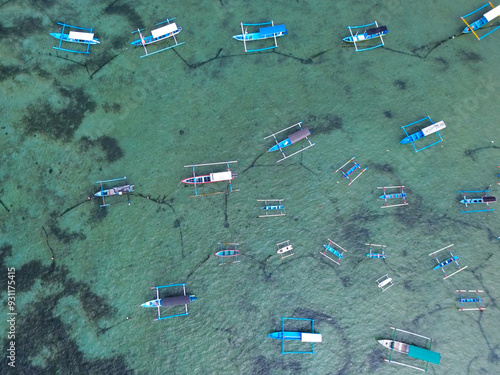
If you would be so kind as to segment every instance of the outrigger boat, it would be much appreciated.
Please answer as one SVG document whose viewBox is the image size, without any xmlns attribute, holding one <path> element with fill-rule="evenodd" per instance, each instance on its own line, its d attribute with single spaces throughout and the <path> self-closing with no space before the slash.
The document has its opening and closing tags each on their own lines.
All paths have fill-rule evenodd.
<svg viewBox="0 0 500 375">
<path fill-rule="evenodd" d="M 302 127 L 303 122 L 298 122 L 298 123 L 281 130 L 268 136 L 262 139 L 265 140 L 272 137 L 276 144 L 270 148 L 269 148 L 267 152 L 280 151 L 283 157 L 275 163 L 278 163 L 309 148 L 315 145 L 317 143 L 311 143 L 308 137 L 311 133 L 307 127 Z M 310 144 L 301 149 L 287 156 L 282 149 L 285 148 L 304 139 Z M 276 135 L 295 127 L 299 127 L 299 130 L 291 134 L 285 139 L 278 142 Z"/>
<path fill-rule="evenodd" d="M 462 268 L 458 262 L 459 257 L 458 256 L 454 256 L 450 248 L 455 244 L 451 244 L 441 249 L 429 254 L 429 256 L 434 256 L 434 257 L 438 264 L 433 268 L 433 270 L 440 269 L 443 271 L 445 277 L 442 279 L 444 280 L 467 268 L 468 266 L 463 267 Z M 449 275 L 447 275 L 446 270 L 445 272 L 444 267 L 453 262 L 455 262 L 458 268 L 458 270 Z M 450 258 L 440 262 L 436 254 L 442 251 L 443 250 L 447 250 L 450 254 Z"/>
<path fill-rule="evenodd" d="M 290 256 L 294 255 L 293 248 L 293 246 L 291 245 L 289 240 L 276 244 L 278 257 L 281 260 Z"/>
<path fill-rule="evenodd" d="M 340 265 L 340 259 L 343 259 L 344 253 L 348 252 L 347 251 L 339 245 L 334 242 L 328 238 L 329 243 L 327 244 L 322 244 L 325 249 L 324 251 L 319 253 L 321 254 L 338 265 Z M 332 255 L 337 256 L 338 260 L 335 259 L 330 256 Z M 336 246 L 340 251 L 333 247 L 332 244 Z M 328 252 L 329 254 L 326 253 Z"/>
<path fill-rule="evenodd" d="M 460 310 L 461 312 L 466 311 L 483 311 L 487 308 L 481 306 L 482 299 L 480 297 L 480 293 L 481 293 L 485 292 L 482 290 L 457 290 L 455 291 L 460 293 L 460 297 L 458 301 L 460 302 L 461 306 Z M 472 308 L 464 308 L 464 303 L 476 303 L 478 307 Z M 462 294 L 466 294 L 464 293 L 474 293 L 476 294 L 476 298 L 464 298 Z"/>
<path fill-rule="evenodd" d="M 340 171 L 342 172 L 342 179 L 346 178 L 350 181 L 347 186 L 349 186 L 362 174 L 368 169 L 366 168 L 362 168 L 359 163 L 358 164 L 355 160 L 356 156 L 354 156 L 347 162 L 342 166 L 335 171 L 334 174 Z M 358 169 L 359 169 L 358 173 L 357 173 L 356 177 L 355 177 L 351 179 L 350 175 Z M 343 168 L 350 163 L 352 163 L 351 167 L 345 172 L 344 172 Z"/>
<path fill-rule="evenodd" d="M 383 259 L 387 257 L 384 250 L 385 250 L 386 246 L 387 245 L 382 245 L 367 243 L 365 243 L 365 245 L 370 246 L 370 251 L 366 256 L 370 258 L 381 259 Z M 373 247 L 381 247 L 381 253 L 374 253 L 373 251 Z"/>
<path fill-rule="evenodd" d="M 59 40 L 59 44 L 58 47 L 53 47 L 54 49 L 68 52 L 77 53 L 89 54 L 90 45 L 95 45 L 100 43 L 98 39 L 94 37 L 93 28 L 85 28 L 74 26 L 59 22 L 56 24 L 63 26 L 60 33 L 50 33 L 51 36 Z M 62 43 L 64 42 L 82 44 L 88 45 L 85 51 L 74 50 L 62 48 Z M 69 31 L 68 34 L 65 34 L 65 28 L 70 28 L 79 30 L 83 31 Z"/>
<path fill-rule="evenodd" d="M 224 243 L 220 242 L 218 243 L 220 246 L 220 250 L 214 254 L 216 256 L 221 258 L 221 262 L 220 265 L 222 265 L 230 263 L 237 263 L 239 262 L 238 258 L 239 252 L 238 247 L 238 243 Z M 236 259 L 232 262 L 225 262 L 224 260 L 228 258 L 232 258 Z"/>
<path fill-rule="evenodd" d="M 282 354 L 295 354 L 299 353 L 306 354 L 314 354 L 314 343 L 322 342 L 322 335 L 318 333 L 314 333 L 314 319 L 292 318 L 288 318 L 282 317 L 282 331 L 273 332 L 267 336 L 274 339 L 282 340 Z M 310 321 L 312 326 L 311 333 L 289 331 L 285 331 L 285 320 Z M 305 342 L 312 344 L 312 351 L 285 351 L 285 340 L 289 340 Z"/>
<path fill-rule="evenodd" d="M 500 6 L 494 7 L 490 2 L 470 13 L 462 17 L 461 18 L 467 26 L 464 29 L 462 33 L 471 33 L 471 32 L 475 35 L 478 40 L 480 40 L 500 28 L 500 26 L 495 27 L 494 29 L 483 35 L 480 38 L 475 31 L 487 24 L 494 19 L 500 16 Z M 468 17 L 483 9 L 488 6 L 492 6 L 490 7 L 494 8 L 483 14 L 483 15 L 480 19 L 470 24 L 464 19 Z"/>
<path fill-rule="evenodd" d="M 264 213 L 264 214 L 259 215 L 259 217 L 266 217 L 285 216 L 285 214 L 284 207 L 282 203 L 285 199 L 267 199 L 265 200 L 256 200 L 259 202 L 264 202 L 264 203 L 260 208 L 262 212 L 263 209 Z"/>
<path fill-rule="evenodd" d="M 352 43 L 354 44 L 356 52 L 369 50 L 380 47 L 384 46 L 383 35 L 385 35 L 389 32 L 386 26 L 379 26 L 376 20 L 375 22 L 366 25 L 356 26 L 348 26 L 351 35 L 347 37 L 343 38 L 343 42 Z M 376 38 L 380 38 L 381 44 L 374 46 L 362 49 L 358 49 L 356 42 L 371 40 Z M 360 28 L 364 28 L 366 30 L 360 35 L 357 31 L 354 35 L 352 29 L 358 29 Z M 374 26 L 376 27 L 367 29 L 365 28 L 370 26 Z"/>
<path fill-rule="evenodd" d="M 139 33 L 140 39 L 135 41 L 131 42 L 131 45 L 136 46 L 143 46 L 145 51 L 145 55 L 140 56 L 140 58 L 147 57 L 154 54 L 165 51 L 172 48 L 179 46 L 186 42 L 178 43 L 175 35 L 179 34 L 182 30 L 182 28 L 177 26 L 175 22 L 170 23 L 176 19 L 172 18 L 158 23 L 153 26 L 161 25 L 167 23 L 167 25 L 161 27 L 156 29 L 151 30 L 151 35 L 144 37 L 141 32 L 146 29 L 138 29 L 131 33 Z M 172 38 L 176 44 L 150 53 L 148 53 L 146 46 L 154 43 L 168 39 L 168 38 Z"/>
<path fill-rule="evenodd" d="M 233 190 L 231 181 L 237 176 L 235 172 L 231 172 L 229 164 L 233 163 L 237 163 L 237 161 L 228 161 L 226 162 L 211 163 L 192 165 L 187 165 L 183 167 L 187 167 L 192 168 L 193 172 L 193 177 L 186 178 L 179 182 L 185 184 L 194 185 L 195 191 L 195 196 L 199 196 L 197 189 L 197 185 L 204 184 L 219 182 L 229 182 L 229 192 L 236 191 L 239 190 Z M 195 169 L 196 167 L 214 165 L 220 165 L 225 163 L 227 166 L 227 171 L 210 173 L 211 174 L 197 176 Z M 227 192 L 216 192 L 204 194 L 201 195 L 206 195 L 226 193 Z"/>
<path fill-rule="evenodd" d="M 385 275 L 376 280 L 378 287 L 382 289 L 382 292 L 384 292 L 388 289 L 394 285 L 394 284 L 391 277 L 388 276 L 388 274 Z"/>
<path fill-rule="evenodd" d="M 268 22 L 253 24 L 240 23 L 242 34 L 234 35 L 233 38 L 244 43 L 245 52 L 255 52 L 273 49 L 278 47 L 277 38 L 288 34 L 284 24 L 278 25 L 274 25 L 273 21 Z M 274 40 L 274 45 L 272 46 L 258 49 L 248 50 L 246 43 L 250 41 L 256 41 L 260 40 L 271 39 L 272 37 Z M 248 26 L 254 27 L 257 26 L 267 26 L 265 27 L 261 27 L 258 32 L 248 33 Z"/>
<path fill-rule="evenodd" d="M 385 347 L 391 350 L 391 353 L 388 360 L 384 358 L 385 361 L 414 369 L 427 372 L 429 363 L 440 364 L 441 354 L 430 350 L 432 346 L 432 339 L 424 336 L 392 327 L 388 327 L 394 330 L 394 334 L 392 340 L 378 340 L 379 343 Z M 422 338 L 426 339 L 429 343 L 429 349 L 419 347 L 401 342 L 396 340 L 396 331 L 402 332 Z M 404 363 L 398 362 L 392 360 L 393 352 L 394 351 L 401 353 L 413 358 L 428 362 L 425 368 L 418 367 Z"/>
<path fill-rule="evenodd" d="M 402 140 L 401 140 L 400 144 L 404 144 L 411 143 L 415 150 L 415 153 L 423 150 L 443 141 L 439 131 L 447 127 L 443 120 L 436 123 L 435 124 L 429 116 L 424 118 L 401 127 L 405 131 L 406 137 Z M 420 139 L 428 136 L 435 133 L 436 133 L 439 138 L 438 140 L 419 149 L 415 146 L 414 142 Z M 426 120 L 429 120 L 432 124 L 413 134 L 408 134 L 406 128 Z"/>
<path fill-rule="evenodd" d="M 383 189 L 384 194 L 379 197 L 379 199 L 381 199 L 385 200 L 386 204 L 385 206 L 381 206 L 381 208 L 385 208 L 399 206 L 404 206 L 408 205 L 408 204 L 406 200 L 407 195 L 404 190 L 404 186 L 390 186 L 386 187 L 377 187 L 377 189 Z M 402 199 L 403 203 L 389 205 L 388 199 Z M 388 193 L 387 194 L 386 189 L 400 189 L 400 193 Z"/>
<path fill-rule="evenodd" d="M 157 286 L 150 288 L 156 290 L 156 299 L 141 304 L 142 307 L 151 308 L 157 308 L 158 318 L 154 321 L 175 317 L 188 315 L 188 309 L 187 305 L 198 298 L 194 295 L 186 295 L 185 282 L 180 284 L 174 284 L 162 286 Z M 171 287 L 175 287 L 177 286 L 182 286 L 183 290 L 183 296 L 175 296 L 163 298 L 160 298 L 159 293 L 159 289 L 164 288 Z M 180 306 L 185 305 L 185 312 L 183 313 L 166 316 L 162 317 L 160 309 L 162 307 L 169 307 Z"/>
<path fill-rule="evenodd" d="M 479 191 L 458 191 L 457 193 L 463 193 L 463 199 L 459 202 L 465 205 L 467 211 L 462 211 L 462 213 L 482 212 L 493 211 L 494 209 L 489 207 L 489 203 L 495 203 L 497 200 L 495 196 L 487 196 L 488 190 L 483 190 Z M 469 204 L 486 204 L 486 209 L 471 210 L 467 209 Z M 484 193 L 484 196 L 473 198 L 467 198 L 465 193 Z"/>
<path fill-rule="evenodd" d="M 119 178 L 115 179 L 99 181 L 95 182 L 100 184 L 101 190 L 95 193 L 94 196 L 102 198 L 103 202 L 101 207 L 110 206 L 105 202 L 105 198 L 112 196 L 118 195 L 122 195 L 127 194 L 128 198 L 128 204 L 131 205 L 129 193 L 134 191 L 134 185 L 127 184 L 115 187 L 108 189 L 103 189 L 103 184 L 110 182 L 122 180 L 126 181 L 126 177 L 122 177 L 124 178 Z"/>
</svg>

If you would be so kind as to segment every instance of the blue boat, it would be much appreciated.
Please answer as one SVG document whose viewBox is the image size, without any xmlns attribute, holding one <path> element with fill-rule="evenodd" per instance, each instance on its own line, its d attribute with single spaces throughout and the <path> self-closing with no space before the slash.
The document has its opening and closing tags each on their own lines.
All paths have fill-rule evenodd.
<svg viewBox="0 0 500 375">
<path fill-rule="evenodd" d="M 403 198 L 405 198 L 407 196 L 406 193 L 402 192 L 404 193 L 400 193 L 386 194 L 382 195 L 378 198 L 386 200 L 388 199 Z"/>
<path fill-rule="evenodd" d="M 50 33 L 51 36 L 55 38 L 66 42 L 86 44 L 92 44 L 90 45 L 101 44 L 97 38 L 94 38 L 94 34 L 90 33 L 74 32 L 70 30 L 69 34 L 57 33 Z"/>
<path fill-rule="evenodd" d="M 270 50 L 278 47 L 277 38 L 288 34 L 284 24 L 278 25 L 274 25 L 273 21 L 268 22 L 255 24 L 240 23 L 242 33 L 233 36 L 233 39 L 244 42 L 244 48 L 245 52 L 256 52 Z M 274 45 L 267 47 L 260 48 L 256 49 L 248 49 L 246 43 L 252 41 L 266 40 L 264 39 L 274 39 Z M 248 32 L 248 26 L 252 27 L 259 26 L 266 26 L 264 27 L 260 27 L 257 32 Z"/>
<path fill-rule="evenodd" d="M 57 47 L 53 47 L 54 49 L 68 52 L 88 54 L 90 53 L 89 51 L 90 45 L 95 45 L 100 43 L 98 39 L 94 37 L 93 28 L 85 28 L 69 25 L 64 23 L 58 22 L 57 24 L 62 26 L 62 29 L 60 33 L 50 33 L 50 35 L 59 41 L 59 45 Z M 71 43 L 82 44 L 87 45 L 87 50 L 71 50 L 73 49 L 62 48 L 62 42 Z M 66 35 L 65 30 L 67 29 L 71 29 L 82 30 L 80 31 L 69 31 Z"/>
<path fill-rule="evenodd" d="M 174 22 L 167 25 L 157 29 L 151 31 L 152 35 L 143 37 L 140 33 L 141 38 L 135 41 L 131 42 L 131 45 L 136 46 L 147 45 L 161 41 L 174 36 L 181 32 L 182 28 L 177 26 L 175 22 Z"/>
<path fill-rule="evenodd" d="M 386 26 L 381 26 L 379 27 L 372 28 L 365 30 L 365 32 L 361 34 L 356 33 L 358 34 L 353 35 L 343 38 L 344 43 L 345 42 L 351 43 L 368 40 L 380 37 L 387 34 L 389 31 Z"/>
<path fill-rule="evenodd" d="M 271 152 L 280 150 L 281 149 L 291 145 L 303 139 L 308 137 L 311 133 L 307 127 L 303 127 L 305 128 L 302 128 L 298 131 L 289 135 L 289 137 L 270 148 L 267 152 Z"/>
<path fill-rule="evenodd" d="M 350 32 L 350 36 L 343 38 L 343 42 L 352 43 L 354 44 L 356 52 L 369 50 L 384 46 L 383 36 L 389 32 L 386 26 L 379 26 L 376 20 L 375 22 L 369 24 L 357 26 L 347 26 Z M 358 48 L 357 43 L 358 42 L 376 39 L 376 38 L 380 38 L 380 44 L 375 45 L 365 48 Z M 356 34 L 352 34 L 354 29 L 365 29 L 365 31 L 360 34 L 356 31 Z M 376 27 L 367 28 L 371 26 L 375 26 Z"/>
<path fill-rule="evenodd" d="M 284 24 L 280 25 L 272 26 L 260 28 L 258 32 L 254 33 L 249 33 L 245 32 L 242 34 L 234 35 L 233 38 L 239 41 L 251 41 L 262 40 L 271 38 L 280 37 L 288 34 Z M 252 24 L 241 24 L 245 26 Z"/>
<path fill-rule="evenodd" d="M 144 35 L 140 32 L 146 29 L 138 29 L 131 33 L 138 33 L 141 38 L 130 43 L 135 46 L 143 46 L 145 53 L 144 55 L 140 56 L 141 58 L 156 54 L 176 47 L 184 44 L 184 42 L 178 43 L 175 35 L 179 34 L 182 30 L 182 28 L 177 26 L 175 22 L 171 22 L 175 20 L 175 17 L 158 23 L 155 26 L 161 25 L 166 23 L 166 25 L 160 27 L 155 29 L 151 30 L 151 35 L 147 36 L 142 36 Z M 169 46 L 152 52 L 148 52 L 147 47 L 149 45 L 158 42 L 163 41 L 170 38 L 172 38 L 175 44 Z"/>
<path fill-rule="evenodd" d="M 404 139 L 400 141 L 400 144 L 414 143 L 414 142 L 431 134 L 437 133 L 440 139 L 436 142 L 432 144 L 433 145 L 440 142 L 442 140 L 439 134 L 439 130 L 446 128 L 444 121 L 440 121 L 424 128 L 417 132 L 412 134 L 407 133 L 405 128 L 410 125 L 412 125 L 423 120 L 430 119 L 432 123 L 432 121 L 429 116 L 423 119 L 411 124 L 402 127 L 407 135 Z M 419 150 L 417 149 L 415 150 L 419 151 L 424 149 L 432 145 L 430 145 L 429 145 Z"/>
<path fill-rule="evenodd" d="M 470 33 L 475 31 L 485 25 L 492 20 L 497 17 L 500 16 L 500 6 L 497 6 L 497 7 L 484 14 L 480 19 L 470 24 L 467 24 L 467 27 L 464 28 L 463 33 Z M 491 4 L 489 3 L 484 6 L 469 14 L 461 18 L 465 21 L 464 18 Z"/>
<path fill-rule="evenodd" d="M 325 249 L 329 251 L 333 254 L 342 259 L 343 258 L 343 254 L 342 254 L 336 250 L 327 245 L 323 245 Z"/>
<path fill-rule="evenodd" d="M 454 262 L 454 261 L 458 260 L 458 256 L 454 256 L 450 258 L 442 262 L 441 262 L 434 267 L 433 270 L 441 268 L 450 263 Z"/>
</svg>

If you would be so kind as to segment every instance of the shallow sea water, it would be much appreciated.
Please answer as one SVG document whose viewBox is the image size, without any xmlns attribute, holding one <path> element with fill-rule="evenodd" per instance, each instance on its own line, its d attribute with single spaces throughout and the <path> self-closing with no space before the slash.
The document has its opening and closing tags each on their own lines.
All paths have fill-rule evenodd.
<svg viewBox="0 0 500 375">
<path fill-rule="evenodd" d="M 499 374 L 499 286 L 500 221 L 495 203 L 493 212 L 463 214 L 458 190 L 487 190 L 498 196 L 499 135 L 498 126 L 499 82 L 496 76 L 500 52 L 497 32 L 479 42 L 471 35 L 456 37 L 464 26 L 459 17 L 480 6 L 464 0 L 409 3 L 401 1 L 352 2 L 256 1 L 199 1 L 137 3 L 117 0 L 97 5 L 8 1 L 0 4 L 0 74 L 1 116 L 0 221 L 2 276 L 7 290 L 7 267 L 16 267 L 16 369 L 3 362 L 1 373 L 38 374 L 357 374 L 410 374 L 416 371 L 382 362 L 390 353 L 375 340 L 391 337 L 390 325 L 433 338 L 432 349 L 442 354 L 441 365 L 429 365 L 430 374 Z M 184 165 L 235 160 L 234 193 L 191 198 L 194 189 L 178 183 L 192 173 Z M 314 355 L 281 355 L 281 343 L 266 336 L 281 329 L 281 317 L 315 318 L 315 330 L 324 336 Z M 143 50 L 131 48 L 131 30 L 174 16 L 183 30 L 177 37 L 183 46 L 140 60 Z M 183 283 L 199 298 L 189 306 L 189 316 L 154 322 L 155 312 L 139 306 L 155 296 L 150 286 Z M 278 39 L 278 50 L 247 55 L 231 36 L 240 32 L 239 23 L 272 20 L 286 25 L 290 35 Z M 300 121 L 310 128 L 315 146 L 276 165 L 277 154 L 265 154 L 272 142 L 261 138 Z M 87 56 L 55 51 L 49 32 L 57 32 L 57 21 L 93 27 L 101 43 Z M 429 115 L 448 124 L 441 134 L 444 141 L 419 153 L 399 142 L 405 135 L 400 127 Z M 346 27 L 376 21 L 389 27 L 385 48 L 359 53 L 339 41 L 348 34 Z M 126 197 L 109 198 L 110 207 L 100 208 L 98 199 L 87 199 L 100 188 L 96 181 L 126 176 L 135 187 L 130 207 Z M 445 281 L 428 254 L 453 243 L 461 266 L 468 268 Z M 382 209 L 379 186 L 405 185 L 409 206 Z M 460 312 L 457 289 L 481 289 L 485 312 Z M 260 218 L 258 199 L 285 199 L 286 217 Z M 350 186 L 334 171 L 354 156 L 366 171 Z M 241 262 L 219 266 L 217 242 L 238 242 Z M 320 255 L 328 237 L 348 250 L 339 266 Z M 366 258 L 366 242 L 387 245 L 385 261 Z M 275 245 L 288 239 L 296 255 L 279 261 Z M 388 273 L 396 285 L 382 293 L 374 280 Z M 8 350 L 6 318 L 0 322 L 4 353 Z M 200 194 L 227 189 L 223 186 L 200 187 Z M 422 363 L 395 354 L 394 359 L 416 366 Z M 179 293 L 180 289 L 163 289 L 164 296 Z M 291 323 L 292 329 L 307 329 L 307 324 Z M 420 346 L 422 342 L 403 335 L 399 337 Z M 224 169 L 201 168 L 199 174 Z M 6 293 L 1 300 L 7 318 Z"/>
</svg>

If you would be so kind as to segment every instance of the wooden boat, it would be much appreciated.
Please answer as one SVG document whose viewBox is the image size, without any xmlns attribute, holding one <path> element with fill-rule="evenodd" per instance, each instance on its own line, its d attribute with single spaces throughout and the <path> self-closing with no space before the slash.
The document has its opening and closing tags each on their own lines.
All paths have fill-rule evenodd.
<svg viewBox="0 0 500 375">
<path fill-rule="evenodd" d="M 254 33 L 247 33 L 245 30 L 243 34 L 234 35 L 233 38 L 239 41 L 252 41 L 261 40 L 280 37 L 288 34 L 284 24 L 279 25 L 264 27 L 260 28 L 258 32 Z M 250 25 L 254 25 L 252 24 L 242 24 L 243 26 Z"/>
<path fill-rule="evenodd" d="M 365 30 L 365 32 L 361 34 L 357 33 L 353 35 L 343 38 L 344 43 L 345 42 L 351 43 L 358 42 L 368 40 L 380 37 L 387 34 L 389 31 L 386 26 L 382 26 L 378 27 L 372 28 Z"/>
<path fill-rule="evenodd" d="M 378 342 L 387 348 L 407 355 L 413 358 L 419 359 L 430 363 L 439 364 L 441 356 L 440 353 L 434 352 L 430 350 L 418 347 L 404 343 L 392 340 L 378 340 Z"/>
<path fill-rule="evenodd" d="M 123 185 L 125 186 L 113 187 L 114 188 L 99 191 L 94 194 L 97 197 L 105 197 L 117 195 L 122 195 L 128 193 L 133 192 L 134 185 Z"/>
<path fill-rule="evenodd" d="M 209 175 L 205 175 L 192 177 L 187 178 L 182 180 L 181 183 L 190 184 L 201 184 L 217 182 L 229 181 L 233 180 L 234 176 L 231 171 L 223 171 L 225 172 L 210 173 Z"/>
</svg>

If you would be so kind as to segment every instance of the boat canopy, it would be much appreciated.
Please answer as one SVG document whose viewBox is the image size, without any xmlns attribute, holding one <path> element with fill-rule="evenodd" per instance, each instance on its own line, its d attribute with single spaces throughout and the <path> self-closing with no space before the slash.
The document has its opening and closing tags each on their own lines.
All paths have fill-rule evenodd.
<svg viewBox="0 0 500 375">
<path fill-rule="evenodd" d="M 322 342 L 322 335 L 318 333 L 301 333 L 301 341 L 304 342 L 312 342 L 310 343 L 318 342 Z"/>
<path fill-rule="evenodd" d="M 259 32 L 260 34 L 271 35 L 278 34 L 284 32 L 286 32 L 286 29 L 284 24 L 280 25 L 273 26 L 261 28 L 260 27 Z"/>
<path fill-rule="evenodd" d="M 497 6 L 497 7 L 491 10 L 483 15 L 487 20 L 488 22 L 497 17 L 500 16 L 500 6 Z"/>
<path fill-rule="evenodd" d="M 160 36 L 166 35 L 177 30 L 178 28 L 176 24 L 177 23 L 172 23 L 157 29 L 151 31 L 152 36 L 155 38 L 162 37 Z"/>
<path fill-rule="evenodd" d="M 211 182 L 215 182 L 226 181 L 232 180 L 232 172 L 230 171 L 226 171 L 224 172 L 210 173 Z"/>
<path fill-rule="evenodd" d="M 305 138 L 311 134 L 308 128 L 306 127 L 305 127 L 300 130 L 294 133 L 290 134 L 288 138 L 292 144 L 296 142 Z"/>
<path fill-rule="evenodd" d="M 366 30 L 366 34 L 369 35 L 374 35 L 386 32 L 387 31 L 387 27 L 385 26 L 379 26 L 381 27 L 373 28 Z"/>
<path fill-rule="evenodd" d="M 185 296 L 178 296 L 163 298 L 161 300 L 161 306 L 164 307 L 169 307 L 188 304 L 192 301 L 191 300 L 189 295 Z"/>
<path fill-rule="evenodd" d="M 92 41 L 94 37 L 94 34 L 92 33 L 86 33 L 82 32 L 70 31 L 69 34 L 69 39 L 75 39 L 79 40 Z"/>
<path fill-rule="evenodd" d="M 435 364 L 439 364 L 441 356 L 440 353 L 435 352 L 422 348 L 410 345 L 408 355 L 411 357 Z"/>
<path fill-rule="evenodd" d="M 497 201 L 496 197 L 492 196 L 484 196 L 482 199 L 483 203 L 492 203 Z"/>
</svg>

